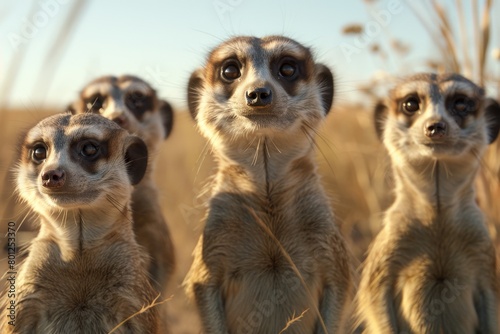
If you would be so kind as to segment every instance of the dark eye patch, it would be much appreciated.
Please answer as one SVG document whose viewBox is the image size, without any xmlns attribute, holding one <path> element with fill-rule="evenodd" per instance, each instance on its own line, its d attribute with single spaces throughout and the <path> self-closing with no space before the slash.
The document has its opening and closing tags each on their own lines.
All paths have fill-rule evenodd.
<svg viewBox="0 0 500 334">
<path fill-rule="evenodd" d="M 80 154 L 86 159 L 92 160 L 97 158 L 100 152 L 100 147 L 98 143 L 94 141 L 89 140 L 84 142 L 77 145 L 79 146 Z"/>
<path fill-rule="evenodd" d="M 136 119 L 141 120 L 144 113 L 148 111 L 152 111 L 154 106 L 154 101 L 153 96 L 144 94 L 138 91 L 133 91 L 135 92 L 130 92 L 126 93 L 125 98 L 125 103 L 128 109 L 132 112 Z"/>
<path fill-rule="evenodd" d="M 100 110 L 106 106 L 106 99 L 107 97 L 99 93 L 97 93 L 84 100 L 85 106 L 87 112 L 98 113 L 100 113 Z"/>
<path fill-rule="evenodd" d="M 287 80 L 291 81 L 297 79 L 300 73 L 299 65 L 295 59 L 291 57 L 284 57 L 284 58 L 280 60 L 278 67 L 278 76 Z"/>
<path fill-rule="evenodd" d="M 297 86 L 300 81 L 304 80 L 308 80 L 311 74 L 310 71 L 308 71 L 306 62 L 303 60 L 295 58 L 291 56 L 285 56 L 271 61 L 270 69 L 274 76 L 277 80 L 282 86 L 289 95 L 294 96 L 297 94 Z"/>
<path fill-rule="evenodd" d="M 471 98 L 464 94 L 458 93 L 448 97 L 446 101 L 446 107 L 453 116 L 457 116 L 463 118 L 470 114 L 476 114 L 477 110 L 477 104 L 475 100 Z"/>
<path fill-rule="evenodd" d="M 84 138 L 82 139 L 78 139 L 73 142 L 70 147 L 71 152 L 70 156 L 73 161 L 81 166 L 86 171 L 91 174 L 97 173 L 97 168 L 96 164 L 100 159 L 109 159 L 108 141 L 101 142 L 95 139 L 89 138 Z"/>
</svg>

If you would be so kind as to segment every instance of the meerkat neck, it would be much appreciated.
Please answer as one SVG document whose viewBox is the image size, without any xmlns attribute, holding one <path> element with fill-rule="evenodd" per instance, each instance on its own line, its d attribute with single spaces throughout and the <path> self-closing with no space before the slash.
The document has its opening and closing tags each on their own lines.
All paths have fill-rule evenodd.
<svg viewBox="0 0 500 334">
<path fill-rule="evenodd" d="M 288 144 L 288 147 L 275 138 L 263 136 L 255 140 L 252 145 L 237 149 L 232 148 L 230 152 L 239 152 L 233 155 L 219 155 L 219 170 L 218 177 L 220 187 L 229 187 L 225 190 L 238 189 L 241 191 L 260 192 L 264 190 L 268 193 L 279 184 L 288 184 L 287 180 L 298 163 L 302 169 L 307 168 L 311 171 L 305 175 L 315 175 L 316 168 L 313 159 L 313 154 L 312 145 L 300 145 Z M 295 180 L 297 184 L 302 180 Z M 245 150 L 248 153 L 242 154 Z M 222 190 L 218 186 L 217 190 Z M 286 148 L 281 150 L 280 147 Z"/>
<path fill-rule="evenodd" d="M 117 239 L 128 241 L 132 241 L 133 237 L 131 219 L 128 207 L 124 207 L 122 212 L 112 213 L 101 210 L 88 210 L 78 209 L 61 212 L 54 216 L 41 216 L 42 222 L 38 238 L 53 241 L 59 248 L 62 259 L 66 261 L 71 259 L 84 251 L 99 247 L 105 243 L 109 243 L 107 236 L 112 235 Z"/>
<path fill-rule="evenodd" d="M 435 217 L 444 214 L 456 213 L 463 208 L 475 203 L 474 198 L 475 196 L 473 182 L 479 165 L 475 163 L 460 161 L 452 161 L 451 160 L 431 160 L 414 164 L 406 164 L 403 166 L 394 166 L 394 172 L 396 184 L 396 202 L 410 207 L 410 212 L 414 212 L 418 216 Z"/>
</svg>

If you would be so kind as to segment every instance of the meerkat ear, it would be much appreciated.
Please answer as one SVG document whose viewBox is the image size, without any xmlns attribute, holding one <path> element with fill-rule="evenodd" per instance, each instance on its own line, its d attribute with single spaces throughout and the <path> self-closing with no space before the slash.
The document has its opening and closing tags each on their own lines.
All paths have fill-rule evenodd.
<svg viewBox="0 0 500 334">
<path fill-rule="evenodd" d="M 65 112 L 68 112 L 72 114 L 73 115 L 77 114 L 76 113 L 76 109 L 75 109 L 73 104 L 70 104 L 66 107 Z"/>
<path fill-rule="evenodd" d="M 374 124 L 376 133 L 379 140 L 383 140 L 383 136 L 384 126 L 386 121 L 388 108 L 387 107 L 384 102 L 380 101 L 378 101 L 374 109 Z"/>
<path fill-rule="evenodd" d="M 147 147 L 143 140 L 139 138 L 134 136 L 130 136 L 130 142 L 129 142 L 125 152 L 125 160 L 128 174 L 131 184 L 134 185 L 138 184 L 142 179 L 145 174 L 147 168 L 148 160 L 148 152 Z"/>
<path fill-rule="evenodd" d="M 326 116 L 328 114 L 331 108 L 333 102 L 334 92 L 334 81 L 333 76 L 329 68 L 321 64 L 316 64 L 316 80 L 320 89 L 323 109 Z"/>
<path fill-rule="evenodd" d="M 172 131 L 174 119 L 174 114 L 173 109 L 169 103 L 167 101 L 163 100 L 159 100 L 159 109 L 160 115 L 162 119 L 162 122 L 165 132 L 164 140 L 168 138 Z"/>
<path fill-rule="evenodd" d="M 194 119 L 196 118 L 199 105 L 200 97 L 204 79 L 202 69 L 197 69 L 199 70 L 194 71 L 189 79 L 187 97 L 189 110 L 192 117 Z"/>
</svg>

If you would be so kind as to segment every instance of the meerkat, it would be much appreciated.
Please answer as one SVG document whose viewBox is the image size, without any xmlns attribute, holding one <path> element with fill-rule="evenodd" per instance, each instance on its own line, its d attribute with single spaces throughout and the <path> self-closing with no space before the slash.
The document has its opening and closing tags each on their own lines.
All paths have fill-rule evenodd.
<svg viewBox="0 0 500 334">
<path fill-rule="evenodd" d="M 157 188 L 152 176 L 155 162 L 160 143 L 170 135 L 173 124 L 173 111 L 169 103 L 158 98 L 155 90 L 143 80 L 135 76 L 125 75 L 120 77 L 110 76 L 105 76 L 98 78 L 87 84 L 81 92 L 78 100 L 68 107 L 73 114 L 79 114 L 89 112 L 99 114 L 115 122 L 123 128 L 144 140 L 150 153 L 150 159 L 146 174 L 140 183 L 136 185 L 132 197 L 132 213 L 134 224 L 134 229 L 138 243 L 149 253 L 150 259 L 146 265 L 153 285 L 160 292 L 164 293 L 175 268 L 175 259 L 174 248 L 169 230 L 162 213 L 158 198 Z"/>
<path fill-rule="evenodd" d="M 143 266 L 145 259 L 133 235 L 130 205 L 132 185 L 140 182 L 147 169 L 147 147 L 141 139 L 130 134 L 113 122 L 95 114 L 73 115 L 67 113 L 52 116 L 41 121 L 25 135 L 16 169 L 17 191 L 20 196 L 40 217 L 40 232 L 32 242 L 27 259 L 22 263 L 16 278 L 15 297 L 4 301 L 9 305 L 14 301 L 15 306 L 14 319 L 8 309 L 4 306 L 0 328 L 2 333 L 108 333 L 118 325 L 117 333 L 160 333 L 157 310 L 153 307 L 140 314 L 142 308 L 153 303 L 158 294 L 150 284 Z"/>
<path fill-rule="evenodd" d="M 367 333 L 470 333 L 498 333 L 496 314 L 497 303 L 496 299 L 497 285 L 495 252 L 482 213 L 476 204 L 473 184 L 483 150 L 497 137 L 500 125 L 500 106 L 495 102 L 484 98 L 484 90 L 458 74 L 418 74 L 405 79 L 391 91 L 386 101 L 378 105 L 375 110 L 376 128 L 391 158 L 395 184 L 395 201 L 385 214 L 383 227 L 370 247 L 363 269 L 357 300 L 359 322 Z"/>
<path fill-rule="evenodd" d="M 201 133 L 209 140 L 218 161 L 218 169 L 209 201 L 204 230 L 194 252 L 194 261 L 184 283 L 188 294 L 196 303 L 205 333 L 279 333 L 288 326 L 286 333 L 335 333 L 343 325 L 345 308 L 348 304 L 351 287 L 350 263 L 346 246 L 337 226 L 327 197 L 321 185 L 314 157 L 314 134 L 331 107 L 334 93 L 333 77 L 328 67 L 315 62 L 309 49 L 291 39 L 279 35 L 261 38 L 241 36 L 227 40 L 211 52 L 204 67 L 193 72 L 188 85 L 188 105 Z"/>
</svg>

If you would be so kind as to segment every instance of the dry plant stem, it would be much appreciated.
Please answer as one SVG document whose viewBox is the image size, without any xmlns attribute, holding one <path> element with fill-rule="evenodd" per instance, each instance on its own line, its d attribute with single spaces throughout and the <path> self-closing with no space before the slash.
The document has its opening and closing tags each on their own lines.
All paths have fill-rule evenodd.
<svg viewBox="0 0 500 334">
<path fill-rule="evenodd" d="M 280 334 L 284 333 L 286 330 L 296 322 L 301 320 L 305 314 L 308 310 L 307 309 L 303 311 L 299 316 L 295 317 L 295 315 L 293 315 L 289 322 L 286 325 L 279 333 Z"/>
<path fill-rule="evenodd" d="M 434 0 L 432 2 L 434 9 L 437 14 L 439 18 L 438 22 L 440 27 L 440 32 L 446 44 L 447 53 L 449 56 L 452 63 L 451 65 L 453 71 L 459 73 L 460 71 L 460 66 L 459 62 L 457 58 L 457 49 L 454 42 L 453 38 L 452 29 L 450 23 L 446 14 L 442 6 Z"/>
<path fill-rule="evenodd" d="M 152 308 L 163 304 L 169 301 L 174 297 L 172 296 L 160 302 L 156 302 L 157 300 L 160 296 L 160 294 L 148 305 L 143 306 L 140 310 L 128 317 L 121 322 L 115 327 L 110 331 L 109 330 L 108 334 L 112 334 L 127 322 L 136 316 L 141 314 Z"/>
<path fill-rule="evenodd" d="M 489 42 L 490 32 L 490 14 L 492 2 L 491 0 L 486 0 L 485 6 L 483 12 L 481 23 L 481 32 L 480 36 L 476 36 L 478 40 L 479 38 L 480 46 L 478 50 L 479 54 L 478 64 L 479 76 L 478 81 L 481 86 L 485 85 L 484 79 L 486 59 Z"/>
<path fill-rule="evenodd" d="M 460 34 L 460 40 L 462 48 L 464 63 L 463 69 L 465 76 L 472 78 L 474 73 L 473 72 L 473 68 L 471 59 L 469 55 L 469 40 L 467 36 L 466 23 L 464 12 L 463 4 L 462 0 L 456 0 L 456 3 L 459 20 Z"/>
</svg>

